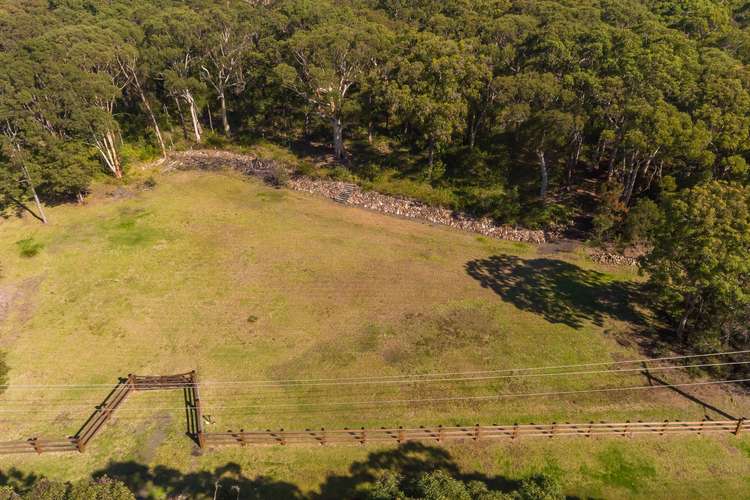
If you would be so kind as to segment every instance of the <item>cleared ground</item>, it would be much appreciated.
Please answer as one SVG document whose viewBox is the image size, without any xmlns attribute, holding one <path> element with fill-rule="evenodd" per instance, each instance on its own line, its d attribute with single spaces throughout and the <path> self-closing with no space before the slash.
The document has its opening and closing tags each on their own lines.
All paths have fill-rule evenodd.
<svg viewBox="0 0 750 500">
<path fill-rule="evenodd" d="M 338 205 L 327 200 L 269 187 L 233 173 L 174 172 L 157 176 L 155 189 L 99 187 L 86 207 L 62 206 L 50 210 L 49 228 L 27 219 L 0 222 L 0 347 L 7 352 L 11 388 L 0 397 L 2 438 L 72 435 L 121 375 L 199 372 L 210 430 L 455 424 L 610 420 L 698 419 L 718 414 L 668 390 L 600 393 L 478 401 L 423 402 L 417 400 L 644 385 L 648 382 L 638 372 L 554 377 L 501 378 L 425 384 L 344 384 L 329 380 L 302 388 L 254 382 L 491 370 L 642 358 L 628 332 L 644 327 L 637 300 L 637 277 L 632 270 L 596 266 L 577 253 L 554 253 L 529 245 L 496 241 Z M 176 392 L 133 395 L 85 455 L 0 458 L 3 474 L 15 465 L 21 472 L 81 478 L 97 471 L 129 476 L 132 485 L 156 496 L 181 492 L 212 495 L 215 474 L 234 476 L 242 491 L 282 497 L 312 490 L 333 498 L 345 494 L 375 466 L 406 462 L 418 468 L 425 455 L 468 474 L 479 472 L 496 486 L 547 466 L 564 470 L 568 494 L 582 496 L 723 496 L 742 497 L 750 483 L 750 440 L 731 437 L 612 440 L 544 440 L 503 445 L 385 448 L 226 449 L 198 455 L 185 432 L 182 394 Z M 716 387 L 691 388 L 690 393 L 736 416 L 746 411 L 743 401 Z M 662 377 L 671 382 L 691 382 L 684 373 L 666 372 Z M 88 385 L 84 387 L 22 387 L 52 384 Z M 36 256 L 21 255 L 28 247 L 37 247 Z"/>
</svg>

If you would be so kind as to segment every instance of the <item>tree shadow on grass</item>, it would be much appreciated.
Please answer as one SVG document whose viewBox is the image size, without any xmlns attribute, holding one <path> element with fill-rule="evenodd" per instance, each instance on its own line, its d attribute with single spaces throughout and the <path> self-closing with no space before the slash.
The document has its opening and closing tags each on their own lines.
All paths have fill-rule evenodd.
<svg viewBox="0 0 750 500">
<path fill-rule="evenodd" d="M 162 492 L 168 498 L 179 498 L 229 500 L 244 499 L 255 500 L 272 498 L 277 499 L 301 499 L 305 497 L 296 485 L 262 476 L 251 478 L 245 476 L 240 465 L 232 462 L 216 468 L 213 472 L 205 471 L 186 473 L 164 466 L 157 466 L 152 469 L 145 465 L 132 461 L 112 463 L 91 475 L 95 478 L 105 476 L 122 481 L 139 498 L 151 499 L 156 497 L 154 491 Z"/>
<path fill-rule="evenodd" d="M 164 466 L 151 467 L 132 461 L 112 463 L 92 475 L 94 479 L 105 476 L 122 481 L 139 498 L 148 499 L 158 497 L 176 498 L 233 500 L 238 499 L 288 499 L 292 500 L 355 499 L 365 497 L 362 488 L 375 483 L 383 474 L 390 472 L 398 475 L 401 484 L 407 492 L 423 474 L 438 470 L 444 470 L 457 479 L 464 481 L 482 481 L 491 490 L 504 492 L 515 491 L 521 482 L 498 476 L 490 477 L 479 473 L 463 474 L 448 451 L 442 447 L 430 446 L 415 442 L 407 442 L 398 447 L 370 453 L 365 460 L 352 463 L 347 473 L 339 475 L 329 475 L 320 487 L 319 492 L 303 493 L 296 485 L 262 476 L 247 478 L 239 465 L 231 462 L 214 470 L 186 473 Z"/>
<path fill-rule="evenodd" d="M 347 475 L 330 475 L 320 487 L 320 493 L 311 495 L 314 500 L 352 499 L 363 498 L 362 486 L 375 483 L 379 477 L 388 472 L 398 474 L 405 491 L 409 490 L 423 474 L 439 470 L 447 471 L 452 477 L 465 481 L 480 481 L 486 484 L 490 490 L 508 492 L 517 489 L 520 483 L 503 477 L 489 477 L 479 473 L 469 474 L 462 474 L 449 452 L 445 448 L 425 445 L 417 442 L 407 442 L 397 448 L 370 453 L 366 460 L 354 462 L 350 467 Z"/>
<path fill-rule="evenodd" d="M 37 481 L 42 478 L 41 477 L 32 472 L 32 473 L 27 474 L 13 467 L 6 470 L 0 470 L 0 486 L 9 486 L 16 490 L 24 490 L 29 488 Z"/>
<path fill-rule="evenodd" d="M 469 261 L 465 265 L 466 272 L 484 287 L 494 291 L 505 301 L 513 304 L 520 309 L 540 314 L 550 323 L 560 323 L 580 329 L 587 320 L 601 327 L 606 316 L 638 325 L 643 324 L 643 319 L 635 307 L 641 295 L 638 285 L 630 282 L 612 281 L 605 274 L 581 268 L 568 262 L 544 258 L 525 260 L 511 255 L 496 255 L 488 258 Z"/>
</svg>

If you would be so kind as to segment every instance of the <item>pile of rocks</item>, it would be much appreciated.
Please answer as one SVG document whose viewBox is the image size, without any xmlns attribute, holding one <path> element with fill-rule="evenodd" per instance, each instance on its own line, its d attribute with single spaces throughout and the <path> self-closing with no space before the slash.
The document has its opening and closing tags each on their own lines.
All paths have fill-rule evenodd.
<svg viewBox="0 0 750 500">
<path fill-rule="evenodd" d="M 608 265 L 638 266 L 639 257 L 627 256 L 616 252 L 612 252 L 600 249 L 596 249 L 589 253 L 591 260 L 597 263 Z"/>
<path fill-rule="evenodd" d="M 179 169 L 185 169 L 216 170 L 224 168 L 230 168 L 248 175 L 259 177 L 265 180 L 273 179 L 277 170 L 284 167 L 274 160 L 264 160 L 251 156 L 219 150 L 199 150 L 197 151 L 186 151 L 173 154 L 171 158 L 170 166 L 175 166 Z"/>
</svg>

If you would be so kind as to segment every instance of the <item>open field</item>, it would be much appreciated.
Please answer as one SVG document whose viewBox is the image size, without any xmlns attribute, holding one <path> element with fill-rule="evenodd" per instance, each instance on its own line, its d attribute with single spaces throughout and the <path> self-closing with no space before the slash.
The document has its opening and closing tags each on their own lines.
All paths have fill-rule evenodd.
<svg viewBox="0 0 750 500">
<path fill-rule="evenodd" d="M 0 222 L 0 343 L 10 367 L 10 388 L 0 398 L 2 439 L 72 435 L 121 376 L 199 371 L 204 411 L 213 421 L 208 430 L 456 424 L 609 420 L 699 419 L 717 414 L 667 389 L 480 401 L 419 402 L 413 400 L 515 393 L 569 391 L 647 384 L 640 372 L 397 384 L 354 384 L 325 380 L 303 387 L 250 381 L 372 377 L 589 363 L 642 358 L 629 332 L 645 326 L 636 299 L 638 278 L 632 270 L 596 266 L 577 253 L 552 253 L 549 248 L 497 241 L 355 209 L 291 191 L 273 189 L 233 173 L 176 172 L 157 175 L 155 189 L 117 189 L 100 185 L 85 207 L 61 206 L 50 210 L 48 228 L 26 219 Z M 497 484 L 549 466 L 562 468 L 570 495 L 620 497 L 687 496 L 742 497 L 750 484 L 750 440 L 746 437 L 673 437 L 662 439 L 524 441 L 514 444 L 382 447 L 226 449 L 197 454 L 185 433 L 182 394 L 176 391 L 133 395 L 84 455 L 0 458 L 0 467 L 70 478 L 107 470 L 111 475 L 128 474 L 132 485 L 149 487 L 155 496 L 178 492 L 213 493 L 213 471 L 237 477 L 243 489 L 281 496 L 313 490 L 334 498 L 351 488 L 350 465 L 355 476 L 375 465 L 433 454 L 433 460 L 454 465 L 468 475 L 479 471 Z M 748 414 L 746 401 L 715 386 L 690 388 L 690 393 L 734 415 Z M 671 382 L 690 382 L 683 373 L 667 372 L 658 375 Z M 62 384 L 79 387 L 22 387 Z"/>
</svg>

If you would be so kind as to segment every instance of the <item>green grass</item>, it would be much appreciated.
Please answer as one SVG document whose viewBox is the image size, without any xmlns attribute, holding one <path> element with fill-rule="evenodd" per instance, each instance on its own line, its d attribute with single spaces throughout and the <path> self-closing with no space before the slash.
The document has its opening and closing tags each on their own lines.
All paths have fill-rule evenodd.
<svg viewBox="0 0 750 500">
<path fill-rule="evenodd" d="M 128 374 L 168 374 L 196 369 L 204 382 L 376 376 L 568 364 L 640 357 L 628 334 L 641 312 L 629 300 L 630 281 L 639 279 L 631 269 L 596 266 L 579 253 L 544 255 L 532 245 L 500 241 L 336 205 L 328 200 L 271 188 L 231 173 L 181 172 L 156 176 L 155 188 L 116 199 L 96 194 L 85 207 L 63 205 L 49 210 L 50 226 L 43 227 L 31 220 L 7 220 L 0 224 L 0 296 L 11 304 L 0 318 L 0 348 L 7 352 L 10 388 L 0 398 L 2 439 L 72 435 L 120 376 Z M 640 374 L 534 379 L 499 379 L 460 384 L 311 387 L 307 389 L 206 385 L 201 395 L 206 411 L 217 422 L 209 430 L 534 422 L 700 418 L 704 408 L 675 394 L 662 391 L 509 399 L 495 402 L 455 401 L 451 403 L 314 406 L 324 401 L 412 399 L 519 392 L 583 390 L 595 386 L 644 384 Z M 185 433 L 182 395 L 178 393 L 135 394 L 83 455 L 0 458 L 0 468 L 67 478 L 83 477 L 98 471 L 143 478 L 142 485 L 157 496 L 190 490 L 195 495 L 213 493 L 213 474 L 232 475 L 247 488 L 278 494 L 288 483 L 304 491 L 340 492 L 352 473 L 373 465 L 383 453 L 400 464 L 400 449 L 375 447 L 226 449 L 197 455 Z M 570 495 L 651 498 L 672 489 L 679 496 L 742 496 L 750 469 L 747 437 L 691 437 L 663 439 L 581 440 L 531 440 L 510 444 L 450 445 L 447 459 L 463 472 L 513 480 L 553 464 L 564 472 L 566 490 Z M 746 409 L 744 400 L 707 386 L 694 393 L 738 415 Z M 45 246 L 32 258 L 22 257 L 16 242 L 31 239 Z M 62 390 L 18 387 L 24 384 L 104 384 L 100 386 Z M 44 404 L 44 412 L 27 412 L 36 401 Z"/>
</svg>

